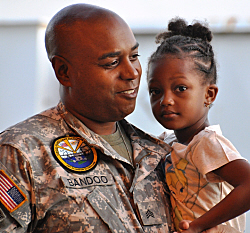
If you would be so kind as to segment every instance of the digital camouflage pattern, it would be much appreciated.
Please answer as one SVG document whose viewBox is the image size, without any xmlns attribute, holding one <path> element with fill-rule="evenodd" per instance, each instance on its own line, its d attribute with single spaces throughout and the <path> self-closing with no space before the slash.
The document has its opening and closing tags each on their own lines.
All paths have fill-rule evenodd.
<svg viewBox="0 0 250 233">
<path fill-rule="evenodd" d="M 34 116 L 6 130 L 0 134 L 0 170 L 4 171 L 22 191 L 27 198 L 26 202 L 10 213 L 0 202 L 0 232 L 11 232 L 15 233 L 26 232 L 46 233 L 51 232 L 73 233 L 88 232 L 114 232 L 118 233 L 133 232 L 171 232 L 171 222 L 169 212 L 169 201 L 164 182 L 161 164 L 162 159 L 168 154 L 170 148 L 159 140 L 153 138 L 141 131 L 124 120 L 120 122 L 122 126 L 130 137 L 132 143 L 135 163 L 135 168 L 124 158 L 119 155 L 105 140 L 90 130 L 66 110 L 63 104 L 59 103 L 56 107 Z M 81 136 L 89 145 L 94 147 L 98 154 L 98 161 L 94 169 L 81 173 L 76 173 L 63 168 L 53 155 L 52 142 L 57 138 L 67 135 Z"/>
</svg>

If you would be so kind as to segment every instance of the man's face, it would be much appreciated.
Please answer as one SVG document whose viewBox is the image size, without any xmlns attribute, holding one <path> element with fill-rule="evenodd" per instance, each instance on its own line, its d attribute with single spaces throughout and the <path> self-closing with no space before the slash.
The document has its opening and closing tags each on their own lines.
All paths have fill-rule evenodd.
<svg viewBox="0 0 250 233">
<path fill-rule="evenodd" d="M 71 51 L 66 52 L 71 56 L 65 57 L 69 62 L 68 73 L 71 84 L 68 90 L 68 94 L 64 101 L 68 110 L 70 111 L 80 119 L 83 117 L 93 121 L 102 122 L 113 122 L 122 119 L 134 111 L 141 75 L 141 66 L 138 57 L 138 44 L 135 39 L 133 34 L 128 26 L 120 19 L 116 20 L 110 20 L 98 24 L 96 23 L 91 24 L 77 23 L 78 30 L 71 34 L 71 40 L 73 43 Z"/>
</svg>

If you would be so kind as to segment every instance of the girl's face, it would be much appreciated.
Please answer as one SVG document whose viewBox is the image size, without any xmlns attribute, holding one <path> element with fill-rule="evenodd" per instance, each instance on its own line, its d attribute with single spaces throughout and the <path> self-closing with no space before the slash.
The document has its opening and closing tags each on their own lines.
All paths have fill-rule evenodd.
<svg viewBox="0 0 250 233">
<path fill-rule="evenodd" d="M 184 58 L 180 59 L 169 56 L 164 56 L 164 57 L 150 64 L 148 72 L 148 83 L 152 110 L 155 117 L 159 123 L 167 129 L 178 130 L 189 128 L 193 131 L 200 128 L 202 124 L 207 121 L 207 114 L 209 108 L 204 106 L 204 103 L 211 103 L 210 97 L 209 84 L 202 84 L 202 76 L 198 74 L 197 70 L 195 70 L 195 65 L 193 60 L 189 58 Z"/>
</svg>

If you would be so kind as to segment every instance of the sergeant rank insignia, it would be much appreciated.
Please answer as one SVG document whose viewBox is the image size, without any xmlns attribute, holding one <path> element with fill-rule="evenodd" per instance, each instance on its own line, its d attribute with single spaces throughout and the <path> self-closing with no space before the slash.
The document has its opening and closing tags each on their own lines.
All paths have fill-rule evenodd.
<svg viewBox="0 0 250 233">
<path fill-rule="evenodd" d="M 92 147 L 86 143 L 86 142 L 83 138 L 76 136 L 63 136 L 65 137 L 60 137 L 54 140 L 52 147 L 52 151 L 55 157 L 60 164 L 67 169 L 74 172 L 79 173 L 85 172 L 90 170 L 94 168 L 95 167 L 97 163 L 98 157 L 97 153 L 94 147 Z"/>
</svg>

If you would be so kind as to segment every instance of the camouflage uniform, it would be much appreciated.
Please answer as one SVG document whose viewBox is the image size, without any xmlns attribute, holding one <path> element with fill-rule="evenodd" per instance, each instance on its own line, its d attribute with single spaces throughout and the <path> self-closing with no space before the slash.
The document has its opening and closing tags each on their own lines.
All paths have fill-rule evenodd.
<svg viewBox="0 0 250 233">
<path fill-rule="evenodd" d="M 169 201 L 164 184 L 162 175 L 161 162 L 169 150 L 168 146 L 144 133 L 124 120 L 120 122 L 126 132 L 130 137 L 132 143 L 135 162 L 135 169 L 131 166 L 127 160 L 122 157 L 101 137 L 90 130 L 66 110 L 63 104 L 59 103 L 57 107 L 48 110 L 30 118 L 4 131 L 0 136 L 0 170 L 2 177 L 11 183 L 11 190 L 15 190 L 14 194 L 5 193 L 9 199 L 11 195 L 18 199 L 14 207 L 10 207 L 1 198 L 0 209 L 0 232 L 70 232 L 74 233 L 85 232 L 169 232 L 171 221 L 169 215 Z M 96 166 L 90 170 L 80 173 L 72 172 L 62 166 L 54 157 L 52 143 L 55 139 L 66 135 L 74 135 L 85 139 L 87 144 L 96 149 L 98 156 Z"/>
</svg>

